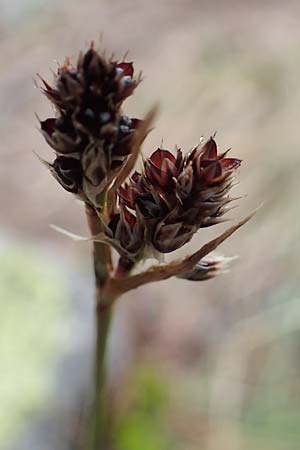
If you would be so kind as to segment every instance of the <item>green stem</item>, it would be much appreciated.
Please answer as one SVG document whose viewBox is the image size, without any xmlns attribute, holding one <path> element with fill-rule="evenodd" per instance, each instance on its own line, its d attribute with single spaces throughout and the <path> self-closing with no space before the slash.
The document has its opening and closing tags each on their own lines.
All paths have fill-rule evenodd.
<svg viewBox="0 0 300 450">
<path fill-rule="evenodd" d="M 94 365 L 93 394 L 87 432 L 87 438 L 85 443 L 84 450 L 108 450 L 111 443 L 109 416 L 109 410 L 105 396 L 105 359 L 107 343 L 112 315 L 112 309 L 115 298 L 111 292 L 107 289 L 110 273 L 112 269 L 110 248 L 106 245 L 98 242 L 93 242 L 93 253 L 96 288 L 96 300 L 95 315 L 96 335 Z M 102 231 L 102 225 L 95 211 L 90 207 L 86 205 L 86 211 L 89 227 L 92 235 L 96 235 Z M 121 257 L 117 268 L 116 275 L 121 278 L 129 274 L 133 267 L 134 263 Z M 103 198 L 103 203 L 105 202 L 105 198 Z"/>
<path fill-rule="evenodd" d="M 88 446 L 86 450 L 107 450 L 108 430 L 108 420 L 104 386 L 105 388 L 105 354 L 112 313 L 110 306 L 97 311 L 96 322 L 96 343 L 95 356 L 94 379 L 94 386 L 93 401 L 91 409 L 88 438 Z"/>
<path fill-rule="evenodd" d="M 112 314 L 112 299 L 106 291 L 105 286 L 109 276 L 109 272 L 111 268 L 110 250 L 105 244 L 94 242 L 93 247 L 94 266 L 96 287 L 95 323 L 96 329 L 95 349 L 94 360 L 94 371 L 92 401 L 88 424 L 87 425 L 87 438 L 85 443 L 84 450 L 107 450 L 108 426 L 108 416 L 105 404 L 105 356 L 110 325 Z M 87 206 L 86 211 L 89 227 L 92 235 L 97 234 L 102 231 L 101 223 L 93 209 Z"/>
</svg>

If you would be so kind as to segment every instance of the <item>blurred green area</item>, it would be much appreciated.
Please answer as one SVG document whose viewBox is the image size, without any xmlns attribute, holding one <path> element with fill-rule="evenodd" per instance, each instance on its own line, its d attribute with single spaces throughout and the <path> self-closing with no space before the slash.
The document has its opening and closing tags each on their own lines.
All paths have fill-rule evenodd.
<svg viewBox="0 0 300 450">
<path fill-rule="evenodd" d="M 168 384 L 164 377 L 156 372 L 154 367 L 145 366 L 136 368 L 130 380 L 125 397 L 126 399 L 126 407 L 121 411 L 117 411 L 118 419 L 115 431 L 115 445 L 118 450 L 139 450 L 142 448 L 145 450 L 165 450 L 174 448 L 172 435 L 169 429 L 166 415 L 168 396 Z"/>
<path fill-rule="evenodd" d="M 28 245 L 21 244 L 6 247 L 0 251 L 0 297 L 1 301 L 0 328 L 1 332 L 0 347 L 0 396 L 1 400 L 0 417 L 0 448 L 7 448 L 12 439 L 16 439 L 40 414 L 48 400 L 49 390 L 53 380 L 53 372 L 58 359 L 61 355 L 60 347 L 65 335 L 64 326 L 64 319 L 66 312 L 66 294 L 63 275 L 50 264 L 48 260 Z"/>
<path fill-rule="evenodd" d="M 116 413 L 117 417 L 114 432 L 116 450 L 156 450 L 181 449 L 196 450 L 208 446 L 208 429 L 214 423 L 208 424 L 208 418 L 213 372 L 203 373 L 201 379 L 199 370 L 183 375 L 174 367 L 158 372 L 159 363 L 151 365 L 145 361 L 145 365 L 135 367 L 121 402 L 121 407 Z M 275 348 L 265 362 L 265 367 L 256 379 L 256 384 L 243 385 L 244 393 L 241 418 L 228 416 L 221 426 L 232 433 L 232 423 L 238 428 L 239 448 L 246 450 L 295 450 L 299 448 L 300 436 L 299 422 L 300 418 L 299 402 L 300 398 L 300 390 L 299 373 L 292 373 L 294 355 L 290 350 L 290 343 L 294 348 L 295 342 L 293 338 L 291 343 L 284 342 Z M 290 335 L 286 340 L 291 341 Z"/>
</svg>

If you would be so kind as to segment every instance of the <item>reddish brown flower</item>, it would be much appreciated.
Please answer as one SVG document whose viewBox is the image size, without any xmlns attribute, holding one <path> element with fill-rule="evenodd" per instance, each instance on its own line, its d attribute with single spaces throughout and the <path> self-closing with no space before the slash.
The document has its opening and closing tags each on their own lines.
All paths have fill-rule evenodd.
<svg viewBox="0 0 300 450">
<path fill-rule="evenodd" d="M 234 173 L 242 161 L 227 156 L 227 152 L 219 153 L 213 137 L 184 155 L 181 149 L 177 149 L 175 154 L 163 148 L 157 148 L 150 157 L 145 160 L 142 173 L 134 172 L 129 181 L 122 184 L 132 169 L 142 142 L 149 129 L 148 122 L 126 116 L 120 110 L 125 99 L 132 94 L 140 79 L 134 79 L 133 62 L 108 60 L 92 47 L 80 56 L 75 67 L 68 60 L 59 68 L 52 87 L 43 79 L 43 91 L 55 108 L 57 115 L 40 122 L 43 136 L 56 153 L 55 162 L 47 165 L 57 180 L 66 190 L 75 194 L 99 212 L 103 206 L 103 192 L 108 189 L 106 211 L 107 220 L 104 230 L 106 237 L 122 256 L 135 261 L 150 254 L 172 252 L 188 242 L 199 228 L 220 223 L 230 201 L 229 191 L 233 183 Z M 199 266 L 193 276 L 197 278 L 203 268 Z"/>
<path fill-rule="evenodd" d="M 119 62 L 106 59 L 92 47 L 84 54 L 80 54 L 75 68 L 68 59 L 63 66 L 59 67 L 53 86 L 42 80 L 44 86 L 42 90 L 55 107 L 58 116 L 41 121 L 41 130 L 47 142 L 55 151 L 58 159 L 53 165 L 54 171 L 61 165 L 61 156 L 68 158 L 75 158 L 80 166 L 80 170 L 76 170 L 76 178 L 81 173 L 81 178 L 77 184 L 76 192 L 82 199 L 96 207 L 100 206 L 99 201 L 101 194 L 107 187 L 118 170 L 123 165 L 131 151 L 134 132 L 140 121 L 136 117 L 132 119 L 122 114 L 121 107 L 124 100 L 133 93 L 139 81 L 134 78 L 134 71 L 132 62 Z M 61 175 L 56 178 L 61 181 Z M 65 187 L 65 183 L 60 183 Z"/>
<path fill-rule="evenodd" d="M 178 150 L 176 159 L 173 154 L 166 150 L 158 148 L 151 156 L 150 158 L 146 160 L 144 169 L 145 171 L 145 176 L 152 185 L 156 186 L 160 189 L 171 189 L 174 185 L 174 178 L 177 178 L 180 172 L 183 163 L 182 154 L 180 150 Z"/>
<path fill-rule="evenodd" d="M 139 213 L 143 219 L 146 228 L 147 244 L 152 246 L 161 253 L 166 253 L 176 250 L 188 242 L 199 228 L 213 225 L 220 222 L 228 204 L 231 200 L 228 194 L 233 180 L 234 173 L 241 163 L 239 159 L 226 157 L 226 152 L 218 154 L 216 142 L 212 137 L 204 145 L 196 147 L 183 158 L 181 149 L 177 150 L 176 158 L 171 152 L 159 148 L 145 161 L 143 173 L 135 172 L 130 181 L 118 190 L 120 203 L 132 210 Z"/>
<path fill-rule="evenodd" d="M 162 280 L 175 276 L 193 281 L 206 280 L 220 272 L 225 259 L 203 260 L 208 254 L 250 219 L 252 215 L 234 225 L 189 256 L 169 264 L 154 266 L 143 272 L 130 274 L 136 263 L 151 256 L 157 257 L 161 261 L 161 254 L 173 252 L 189 242 L 198 230 L 221 222 L 231 200 L 229 194 L 236 171 L 241 163 L 240 159 L 227 157 L 228 151 L 219 153 L 214 137 L 198 145 L 185 155 L 178 147 L 175 153 L 159 147 L 144 162 L 142 172 L 133 172 L 142 144 L 152 126 L 158 107 L 150 108 L 143 121 L 126 116 L 121 109 L 125 99 L 133 93 L 140 80 L 140 76 L 135 77 L 133 63 L 106 58 L 91 46 L 88 50 L 80 55 L 74 67 L 68 58 L 58 69 L 52 85 L 42 79 L 42 91 L 54 106 L 55 115 L 40 122 L 42 134 L 55 153 L 54 162 L 42 161 L 62 186 L 85 202 L 89 226 L 92 235 L 90 239 L 94 241 L 95 269 L 99 287 L 104 288 L 104 299 L 108 292 L 108 304 L 119 295 L 146 283 Z M 113 247 L 120 255 L 118 264 L 115 268 L 110 253 L 109 246 Z M 75 239 L 83 239 L 73 233 L 64 232 Z"/>
<path fill-rule="evenodd" d="M 119 213 L 113 214 L 105 230 L 105 234 L 112 246 L 123 256 L 131 260 L 138 259 L 145 245 L 144 234 L 144 229 L 143 225 L 140 221 L 138 215 L 137 217 L 130 213 L 126 207 L 121 207 Z"/>
</svg>

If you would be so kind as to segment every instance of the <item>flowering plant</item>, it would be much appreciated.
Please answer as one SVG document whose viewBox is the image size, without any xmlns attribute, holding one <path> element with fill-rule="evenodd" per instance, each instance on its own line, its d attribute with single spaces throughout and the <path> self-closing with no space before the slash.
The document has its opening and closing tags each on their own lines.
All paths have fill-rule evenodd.
<svg viewBox="0 0 300 450">
<path fill-rule="evenodd" d="M 144 160 L 142 172 L 133 171 L 143 142 L 150 130 L 157 112 L 157 107 L 153 107 L 143 120 L 126 116 L 122 110 L 124 100 L 132 94 L 141 80 L 141 75 L 135 76 L 132 62 L 109 60 L 92 46 L 86 52 L 80 54 L 76 66 L 72 65 L 69 59 L 59 68 L 52 86 L 42 79 L 42 91 L 54 106 L 55 116 L 40 122 L 41 132 L 56 154 L 53 162 L 44 162 L 61 186 L 84 202 L 94 250 L 94 262 L 96 286 L 96 325 L 97 333 L 95 357 L 95 388 L 88 429 L 88 437 L 84 448 L 91 450 L 103 448 L 105 432 L 105 413 L 103 387 L 105 346 L 113 304 L 123 293 L 147 283 L 164 279 L 174 276 L 193 281 L 207 280 L 221 271 L 227 258 L 204 258 L 251 218 L 250 216 L 234 225 L 191 255 L 168 264 L 158 264 L 145 271 L 134 273 L 138 263 L 152 256 L 160 260 L 163 254 L 173 252 L 186 244 L 200 228 L 207 227 L 221 223 L 232 199 L 228 194 L 234 183 L 235 174 L 241 163 L 241 159 L 228 157 L 228 151 L 219 152 L 214 136 L 196 146 L 189 153 L 177 148 L 175 154 L 160 147 Z M 112 248 L 120 255 L 116 267 L 112 264 L 111 253 Z"/>
</svg>

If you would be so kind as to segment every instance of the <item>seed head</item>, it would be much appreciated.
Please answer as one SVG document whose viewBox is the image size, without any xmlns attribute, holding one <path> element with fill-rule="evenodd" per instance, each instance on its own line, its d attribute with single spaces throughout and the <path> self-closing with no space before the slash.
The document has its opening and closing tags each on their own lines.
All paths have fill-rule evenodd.
<svg viewBox="0 0 300 450">
<path fill-rule="evenodd" d="M 121 256 L 116 273 L 124 275 L 134 267 L 135 263 L 150 256 L 173 252 L 189 242 L 198 230 L 221 222 L 232 199 L 229 194 L 237 170 L 241 163 L 240 159 L 227 157 L 228 151 L 219 152 L 214 137 L 185 153 L 178 147 L 174 153 L 159 147 L 145 161 L 141 172 L 136 171 L 128 178 L 132 172 L 140 151 L 141 145 L 148 133 L 158 108 L 152 108 L 143 120 L 129 117 L 122 112 L 122 106 L 125 99 L 132 95 L 140 80 L 140 76 L 134 77 L 133 63 L 105 58 L 91 46 L 85 53 L 80 54 L 76 66 L 72 65 L 69 59 L 58 70 L 52 86 L 42 79 L 43 84 L 42 91 L 54 106 L 55 116 L 40 122 L 41 132 L 56 154 L 53 163 L 45 163 L 51 172 L 64 189 L 74 194 L 86 203 L 89 211 L 93 211 L 91 223 L 92 240 L 111 245 Z M 202 259 L 253 216 L 249 217 L 233 226 L 191 255 L 180 261 L 161 266 L 127 278 L 127 284 L 123 282 L 123 292 L 149 282 L 176 276 L 189 280 L 196 281 L 208 279 L 221 272 L 225 259 Z M 119 282 L 115 278 L 115 289 L 120 291 Z"/>
<path fill-rule="evenodd" d="M 134 78 L 134 68 L 131 62 L 119 62 L 107 59 L 101 55 L 92 47 L 79 57 L 75 68 L 68 59 L 58 70 L 52 87 L 42 79 L 43 86 L 42 90 L 54 106 L 56 117 L 52 117 L 40 122 L 42 132 L 47 142 L 54 150 L 57 156 L 52 166 L 52 172 L 60 183 L 67 191 L 75 193 L 86 202 L 96 207 L 100 207 L 100 197 L 120 168 L 126 161 L 131 152 L 132 141 L 134 133 L 140 122 L 137 118 L 130 118 L 122 113 L 121 108 L 123 101 L 132 94 L 140 80 Z"/>
<path fill-rule="evenodd" d="M 177 149 L 175 157 L 170 151 L 159 148 L 145 161 L 142 173 L 135 172 L 128 183 L 121 187 L 118 192 L 120 206 L 130 209 L 136 216 L 140 216 L 144 227 L 147 241 L 146 246 L 151 246 L 160 253 L 169 253 L 181 247 L 188 242 L 199 228 L 211 226 L 222 221 L 222 217 L 227 210 L 226 206 L 232 201 L 228 194 L 231 187 L 236 169 L 240 166 L 241 159 L 225 157 L 227 152 L 218 154 L 215 138 L 210 138 L 207 142 L 194 148 L 191 152 L 183 156 L 181 149 Z"/>
</svg>

